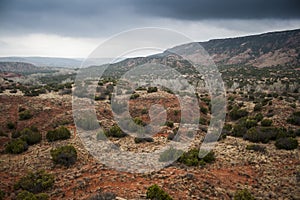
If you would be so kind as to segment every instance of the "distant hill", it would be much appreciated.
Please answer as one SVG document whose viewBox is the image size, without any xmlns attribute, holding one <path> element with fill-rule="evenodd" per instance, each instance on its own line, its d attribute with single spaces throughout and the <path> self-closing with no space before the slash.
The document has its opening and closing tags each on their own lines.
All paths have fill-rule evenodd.
<svg viewBox="0 0 300 200">
<path fill-rule="evenodd" d="M 266 67 L 282 65 L 300 65 L 300 29 L 287 31 L 275 32 L 266 33 L 258 35 L 254 35 L 243 37 L 232 38 L 222 39 L 216 39 L 205 42 L 198 42 L 210 55 L 217 65 L 249 65 L 257 67 Z M 173 48 L 185 48 L 186 44 L 185 45 L 181 45 Z"/>
<path fill-rule="evenodd" d="M 18 62 L 29 63 L 34 65 L 38 67 L 57 67 L 72 68 L 76 68 L 80 67 L 82 61 L 78 59 L 66 58 L 45 57 L 0 57 L 0 62 Z"/>
<path fill-rule="evenodd" d="M 19 62 L 0 62 L 0 72 L 11 72 L 21 74 L 27 74 L 47 72 L 52 72 L 55 71 L 48 68 L 42 67 L 37 67 L 34 65 L 29 63 Z"/>
<path fill-rule="evenodd" d="M 29 63 L 34 65 L 38 67 L 47 67 L 66 68 L 77 68 L 81 67 L 82 61 L 85 59 L 79 58 L 66 58 L 46 57 L 0 57 L 0 62 L 18 62 Z M 107 63 L 111 61 L 111 59 L 109 58 L 99 58 L 95 59 L 89 59 L 87 65 L 95 65 L 95 64 L 99 65 Z"/>
</svg>

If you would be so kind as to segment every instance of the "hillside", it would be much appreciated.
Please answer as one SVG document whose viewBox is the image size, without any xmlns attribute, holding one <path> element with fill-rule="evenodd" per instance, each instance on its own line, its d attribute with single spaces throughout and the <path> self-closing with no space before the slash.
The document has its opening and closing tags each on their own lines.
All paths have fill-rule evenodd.
<svg viewBox="0 0 300 200">
<path fill-rule="evenodd" d="M 274 32 L 257 35 L 242 37 L 223 39 L 219 39 L 211 40 L 207 42 L 200 42 L 200 43 L 210 55 L 213 59 L 218 65 L 252 65 L 256 67 L 261 67 L 283 65 L 300 65 L 300 29 L 295 30 L 278 32 Z"/>
<path fill-rule="evenodd" d="M 50 72 L 54 70 L 48 68 L 42 67 L 38 67 L 32 64 L 23 62 L 0 62 L 0 72 L 10 72 L 22 74 L 30 74 L 35 73 Z"/>
</svg>

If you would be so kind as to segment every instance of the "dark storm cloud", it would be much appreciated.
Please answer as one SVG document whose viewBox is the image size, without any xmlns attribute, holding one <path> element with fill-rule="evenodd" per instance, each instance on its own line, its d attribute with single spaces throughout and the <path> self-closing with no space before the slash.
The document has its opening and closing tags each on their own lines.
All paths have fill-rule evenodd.
<svg viewBox="0 0 300 200">
<path fill-rule="evenodd" d="M 270 1 L 256 0 L 249 0 L 245 1 L 239 0 L 161 0 L 109 0 L 105 1 L 89 0 L 84 1 L 76 0 L 0 0 L 0 33 L 4 34 L 41 33 L 47 33 L 72 36 L 99 36 L 99 33 L 108 35 L 113 32 L 146 25 L 149 20 L 163 18 L 181 20 L 191 20 L 189 21 L 212 19 L 260 19 L 264 18 L 281 19 L 296 19 L 300 18 L 299 0 L 274 0 Z"/>
<path fill-rule="evenodd" d="M 260 19 L 264 18 L 281 19 L 291 19 L 300 18 L 300 1 L 298 0 L 250 0 L 146 0 L 140 1 L 136 0 L 136 6 L 138 13 L 147 13 L 148 15 L 152 15 L 171 18 L 191 20 L 212 19 Z"/>
</svg>

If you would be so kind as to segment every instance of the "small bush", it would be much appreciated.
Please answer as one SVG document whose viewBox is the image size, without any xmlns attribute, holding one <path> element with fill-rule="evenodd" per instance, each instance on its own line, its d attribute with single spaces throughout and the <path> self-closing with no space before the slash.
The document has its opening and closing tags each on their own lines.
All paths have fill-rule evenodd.
<svg viewBox="0 0 300 200">
<path fill-rule="evenodd" d="M 261 126 L 271 126 L 272 124 L 272 120 L 270 119 L 263 119 L 261 122 Z"/>
<path fill-rule="evenodd" d="M 57 129 L 48 131 L 46 135 L 47 140 L 50 142 L 58 140 L 65 140 L 70 138 L 71 134 L 69 130 L 63 126 L 62 126 L 58 128 Z"/>
<path fill-rule="evenodd" d="M 109 130 L 105 130 L 104 134 L 108 137 L 115 137 L 119 138 L 127 136 L 127 134 L 123 132 L 119 126 L 115 125 L 113 125 Z"/>
<path fill-rule="evenodd" d="M 130 98 L 131 99 L 138 99 L 136 98 L 140 97 L 140 95 L 136 93 L 135 93 L 131 95 Z"/>
<path fill-rule="evenodd" d="M 200 107 L 200 110 L 203 114 L 207 114 L 208 113 L 208 109 L 205 107 Z"/>
<path fill-rule="evenodd" d="M 147 92 L 147 93 L 151 93 L 156 92 L 158 91 L 157 87 L 148 87 Z"/>
<path fill-rule="evenodd" d="M 289 117 L 287 120 L 287 122 L 291 124 L 300 126 L 300 111 L 296 112 L 295 112 L 290 116 Z"/>
<path fill-rule="evenodd" d="M 0 191 L 0 200 L 3 200 L 5 196 L 5 192 L 1 190 Z"/>
<path fill-rule="evenodd" d="M 261 111 L 262 109 L 262 105 L 259 103 L 254 106 L 254 111 Z"/>
<path fill-rule="evenodd" d="M 11 129 L 15 129 L 15 124 L 14 123 L 10 121 L 10 122 L 7 123 L 7 128 L 13 130 Z"/>
<path fill-rule="evenodd" d="M 156 200 L 172 200 L 172 198 L 162 189 L 157 185 L 155 184 L 151 186 L 147 189 L 146 197 L 147 199 Z"/>
<path fill-rule="evenodd" d="M 135 137 L 137 138 L 134 138 L 135 143 L 139 143 L 150 142 L 154 142 L 153 138 L 141 138 Z"/>
<path fill-rule="evenodd" d="M 35 195 L 37 199 L 38 200 L 48 200 L 49 199 L 49 195 L 45 193 L 40 193 Z"/>
<path fill-rule="evenodd" d="M 22 120 L 27 120 L 33 117 L 33 116 L 29 110 L 26 110 L 19 113 L 19 119 Z"/>
<path fill-rule="evenodd" d="M 273 127 L 254 127 L 250 129 L 249 129 L 243 137 L 243 139 L 248 140 L 252 142 L 258 142 L 267 143 L 271 140 L 275 140 L 276 139 L 279 132 L 278 129 L 277 129 Z"/>
<path fill-rule="evenodd" d="M 257 126 L 257 121 L 253 119 L 248 119 L 244 120 L 240 122 L 238 122 L 242 125 L 243 125 L 248 129 L 252 128 L 253 127 Z"/>
<path fill-rule="evenodd" d="M 49 198 L 49 196 L 48 195 L 44 193 L 34 194 L 25 190 L 25 191 L 20 192 L 17 196 L 16 199 L 17 200 L 48 200 Z"/>
<path fill-rule="evenodd" d="M 40 142 L 42 139 L 42 135 L 37 131 L 39 130 L 35 130 L 33 131 L 32 129 L 28 128 L 24 128 L 20 133 L 21 134 L 21 138 L 25 141 L 30 145 L 36 144 Z"/>
<path fill-rule="evenodd" d="M 245 148 L 248 150 L 251 150 L 259 152 L 264 153 L 266 152 L 266 148 L 265 147 L 260 145 L 252 144 L 253 145 L 249 145 Z"/>
<path fill-rule="evenodd" d="M 255 199 L 252 195 L 247 189 L 244 189 L 242 190 L 235 191 L 237 192 L 234 194 L 234 200 L 255 200 Z"/>
<path fill-rule="evenodd" d="M 237 124 L 233 126 L 232 133 L 231 135 L 235 137 L 243 137 L 243 136 L 247 131 L 248 130 L 245 126 L 240 124 Z"/>
<path fill-rule="evenodd" d="M 275 143 L 275 146 L 279 149 L 292 150 L 297 148 L 298 147 L 298 143 L 297 139 L 289 137 L 285 138 L 278 138 Z"/>
<path fill-rule="evenodd" d="M 297 129 L 295 132 L 296 137 L 297 136 L 300 136 L 300 129 Z"/>
<path fill-rule="evenodd" d="M 146 126 L 146 123 L 144 121 L 143 122 L 141 118 L 137 117 L 135 117 L 133 121 L 134 121 L 135 124 L 142 126 Z"/>
<path fill-rule="evenodd" d="M 54 183 L 54 176 L 51 174 L 49 174 L 42 170 L 40 170 L 40 171 L 28 173 L 28 174 L 20 179 L 14 186 L 16 190 L 21 189 L 26 190 L 33 193 L 39 193 L 44 191 L 52 187 Z"/>
<path fill-rule="evenodd" d="M 171 128 L 175 127 L 174 126 L 174 122 L 172 121 L 167 121 L 166 120 L 165 125 Z"/>
<path fill-rule="evenodd" d="M 68 167 L 74 164 L 77 160 L 77 153 L 76 149 L 72 146 L 70 145 L 65 146 L 59 147 L 50 151 L 52 158 L 53 162 L 56 164 L 61 164 Z"/>
<path fill-rule="evenodd" d="M 206 119 L 202 117 L 200 117 L 199 120 L 199 124 L 202 125 L 207 125 L 207 123 L 208 123 Z"/>
<path fill-rule="evenodd" d="M 231 112 L 230 111 L 229 115 L 231 118 L 231 119 L 235 120 L 239 119 L 248 115 L 248 112 L 246 110 L 242 109 L 237 109 L 236 107 L 234 108 L 233 108 Z"/>
<path fill-rule="evenodd" d="M 13 132 L 11 136 L 13 137 L 11 138 L 17 138 L 21 136 L 21 132 L 20 131 L 16 131 L 14 132 Z"/>
<path fill-rule="evenodd" d="M 184 164 L 188 166 L 192 166 L 205 165 L 206 163 L 210 163 L 214 161 L 215 159 L 214 152 L 211 151 L 204 156 L 203 158 L 199 158 L 199 149 L 191 149 L 190 151 L 183 153 L 183 154 L 178 160 L 179 162 Z M 203 153 L 205 153 L 204 151 Z"/>
<path fill-rule="evenodd" d="M 27 191 L 23 191 L 19 193 L 18 194 L 16 198 L 16 200 L 38 200 L 36 196 L 32 193 Z"/>
<path fill-rule="evenodd" d="M 164 162 L 173 161 L 177 159 L 182 155 L 183 151 L 181 150 L 176 149 L 172 147 L 170 147 L 170 148 L 160 154 L 159 162 Z"/>
<path fill-rule="evenodd" d="M 15 154 L 19 154 L 26 151 L 28 149 L 28 145 L 27 142 L 19 138 L 18 139 L 14 139 L 7 144 L 6 147 L 6 152 L 9 153 Z"/>
<path fill-rule="evenodd" d="M 257 122 L 261 121 L 263 118 L 263 117 L 262 113 L 257 113 L 254 118 Z"/>
</svg>

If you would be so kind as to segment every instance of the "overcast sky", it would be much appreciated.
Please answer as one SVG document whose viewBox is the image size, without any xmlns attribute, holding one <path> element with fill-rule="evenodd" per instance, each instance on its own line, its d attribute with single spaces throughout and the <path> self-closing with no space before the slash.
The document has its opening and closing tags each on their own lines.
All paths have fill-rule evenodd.
<svg viewBox="0 0 300 200">
<path fill-rule="evenodd" d="M 0 56 L 40 56 L 63 57 L 87 57 L 101 42 L 122 31 L 135 28 L 152 27 L 168 28 L 181 32 L 196 41 L 204 41 L 215 38 L 234 37 L 265 32 L 300 28 L 300 0 L 272 0 L 268 1 L 258 0 L 106 0 L 22 0 L 0 0 Z"/>
</svg>

